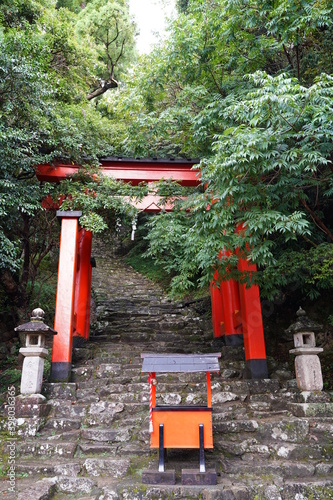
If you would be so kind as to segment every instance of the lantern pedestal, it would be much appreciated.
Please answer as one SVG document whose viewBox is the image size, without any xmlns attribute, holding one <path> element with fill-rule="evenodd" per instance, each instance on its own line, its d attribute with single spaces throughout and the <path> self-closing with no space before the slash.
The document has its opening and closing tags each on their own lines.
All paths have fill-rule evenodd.
<svg viewBox="0 0 333 500">
<path fill-rule="evenodd" d="M 47 349 L 40 347 L 30 346 L 32 347 L 27 347 L 21 348 L 19 352 L 24 356 L 24 360 L 23 364 L 20 391 L 22 395 L 35 394 L 40 394 L 42 389 L 43 376 L 44 368 L 44 360 L 48 353 Z"/>
<path fill-rule="evenodd" d="M 318 355 L 319 353 L 323 352 L 323 348 L 307 347 L 297 348 L 290 351 L 290 353 L 296 355 L 295 362 L 295 369 L 297 384 L 298 388 L 302 391 L 322 391 L 323 387 L 323 381 L 321 365 Z"/>
</svg>

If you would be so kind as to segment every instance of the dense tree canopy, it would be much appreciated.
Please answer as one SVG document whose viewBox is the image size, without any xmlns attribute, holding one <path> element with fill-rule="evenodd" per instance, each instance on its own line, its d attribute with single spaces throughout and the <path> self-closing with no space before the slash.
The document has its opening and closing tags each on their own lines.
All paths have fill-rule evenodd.
<svg viewBox="0 0 333 500">
<path fill-rule="evenodd" d="M 130 209 L 114 197 L 105 194 L 107 184 L 109 192 L 116 194 L 122 193 L 125 188 L 103 180 L 96 184 L 89 175 L 82 175 L 75 182 L 69 181 L 60 186 L 40 185 L 37 181 L 34 168 L 38 163 L 51 162 L 58 158 L 76 161 L 90 169 L 97 165 L 99 156 L 112 152 L 113 145 L 111 128 L 95 107 L 88 102 L 87 95 L 103 73 L 104 63 L 98 44 L 79 33 L 78 18 L 74 12 L 76 5 L 69 5 L 72 11 L 51 1 L 23 0 L 5 1 L 0 4 L 0 223 L 0 281 L 5 299 L 19 307 L 27 305 L 37 271 L 41 261 L 59 238 L 52 236 L 58 225 L 54 224 L 55 212 L 42 210 L 41 200 L 49 193 L 56 201 L 60 193 L 68 195 L 67 206 L 79 204 L 85 215 L 81 222 L 88 228 L 97 231 L 104 229 L 110 215 L 127 214 Z M 126 66 L 120 52 L 113 64 L 120 77 Z M 120 18 L 128 18 L 124 2 L 119 2 Z M 98 4 L 114 8 L 115 2 L 104 1 Z M 99 190 L 99 196 L 91 195 Z"/>
<path fill-rule="evenodd" d="M 186 5 L 179 1 L 180 15 L 171 26 L 168 40 L 142 62 L 119 95 L 108 100 L 107 108 L 111 121 L 120 119 L 124 126 L 118 128 L 122 147 L 130 155 L 182 155 L 201 158 L 201 174 L 206 190 L 195 193 L 177 213 L 158 216 L 151 224 L 149 253 L 175 274 L 173 282 L 175 291 L 183 291 L 196 285 L 199 276 L 206 283 L 217 265 L 224 272 L 217 255 L 222 248 L 243 249 L 259 266 L 258 279 L 266 296 L 274 297 L 283 287 L 295 283 L 313 297 L 323 288 L 332 287 L 332 218 L 331 214 L 333 154 L 332 5 L 327 1 L 279 2 L 190 0 Z M 240 223 L 244 227 L 241 235 L 235 229 Z M 235 259 L 231 256 L 229 260 L 232 270 Z"/>
<path fill-rule="evenodd" d="M 129 16 L 126 0 L 91 0 L 84 3 L 77 0 L 4 0 L 0 6 L 0 271 L 2 287 L 18 304 L 27 302 L 28 282 L 34 279 L 40 260 L 53 244 L 54 213 L 41 210 L 41 200 L 48 193 L 56 200 L 61 193 L 67 195 L 63 208 L 83 208 L 83 224 L 97 233 L 119 214 L 130 217 L 134 214 L 118 195 L 131 194 L 130 187 L 100 179 L 95 183 L 89 172 L 97 166 L 99 157 L 108 154 L 128 156 L 181 156 L 201 159 L 202 186 L 188 195 L 172 214 L 162 213 L 150 221 L 148 252 L 173 274 L 173 290 L 180 292 L 209 281 L 216 266 L 224 278 L 226 263 L 237 278 L 233 254 L 222 264 L 218 257 L 222 248 L 244 251 L 259 267 L 258 280 L 264 295 L 272 298 L 285 287 L 295 284 L 313 297 L 324 288 L 332 288 L 333 238 L 332 201 L 333 115 L 333 14 L 330 0 L 231 0 L 198 0 L 178 1 L 178 17 L 170 24 L 168 38 L 136 63 L 134 41 L 136 28 Z M 60 157 L 83 164 L 86 168 L 79 177 L 57 186 L 39 185 L 34 175 L 34 166 L 41 162 L 51 162 Z"/>
</svg>

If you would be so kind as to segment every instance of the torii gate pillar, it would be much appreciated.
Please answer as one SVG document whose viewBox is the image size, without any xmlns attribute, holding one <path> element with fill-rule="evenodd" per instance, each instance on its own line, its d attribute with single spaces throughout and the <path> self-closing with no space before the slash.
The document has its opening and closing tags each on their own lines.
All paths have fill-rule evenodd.
<svg viewBox="0 0 333 500">
<path fill-rule="evenodd" d="M 243 346 L 242 321 L 239 289 L 238 284 L 234 279 L 230 278 L 225 281 L 219 281 L 218 272 L 216 269 L 213 279 L 210 284 L 211 294 L 213 329 L 214 337 L 222 337 L 226 346 Z M 229 255 L 229 250 L 222 250 L 219 255 L 220 260 Z M 216 283 L 219 282 L 219 288 Z"/>
<path fill-rule="evenodd" d="M 247 288 L 245 283 L 239 283 L 239 288 L 241 308 L 243 331 L 247 377 L 254 379 L 264 379 L 268 378 L 268 372 L 265 345 L 261 305 L 260 300 L 259 287 L 253 284 Z M 257 266 L 249 261 L 245 258 L 240 258 L 238 262 L 238 270 L 244 272 L 257 273 Z"/>
<path fill-rule="evenodd" d="M 211 283 L 211 293 L 212 311 L 213 331 L 214 337 L 222 337 L 226 346 L 239 346 L 244 344 L 246 367 L 245 378 L 260 379 L 264 379 L 268 378 L 268 373 L 263 326 L 259 287 L 253 284 L 248 288 L 245 283 L 238 283 L 232 279 L 220 282 L 218 287 L 215 282 L 218 278 L 218 273 L 216 272 Z M 247 273 L 254 274 L 258 271 L 256 265 L 239 256 L 238 263 L 238 270 L 242 273 Z"/>
<path fill-rule="evenodd" d="M 72 347 L 74 323 L 74 310 L 75 288 L 77 260 L 78 234 L 79 227 L 78 220 L 83 212 L 67 211 L 58 211 L 57 215 L 61 220 L 61 231 L 59 255 L 58 274 L 57 291 L 54 326 L 59 335 L 54 337 L 51 365 L 51 382 L 67 382 L 70 380 L 72 359 Z"/>
<path fill-rule="evenodd" d="M 73 337 L 73 347 L 81 347 L 84 341 L 88 339 L 89 335 L 90 306 L 91 280 L 92 269 L 91 260 L 92 236 L 91 232 L 81 228 L 78 234 L 77 267 L 75 285 L 74 308 L 74 313 L 75 321 Z"/>
<path fill-rule="evenodd" d="M 225 334 L 224 317 L 222 303 L 222 297 L 221 288 L 218 287 L 215 280 L 218 280 L 218 275 L 217 270 L 214 274 L 214 279 L 210 281 L 211 304 L 212 314 L 213 334 L 215 338 L 223 337 Z"/>
</svg>

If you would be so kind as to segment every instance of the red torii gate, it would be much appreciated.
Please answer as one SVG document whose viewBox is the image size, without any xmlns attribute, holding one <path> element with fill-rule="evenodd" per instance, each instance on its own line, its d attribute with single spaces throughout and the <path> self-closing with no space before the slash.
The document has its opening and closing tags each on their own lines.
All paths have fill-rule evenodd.
<svg viewBox="0 0 333 500">
<path fill-rule="evenodd" d="M 59 333 L 54 338 L 51 367 L 51 380 L 64 382 L 70 380 L 72 355 L 72 348 L 81 345 L 89 336 L 91 277 L 92 268 L 91 257 L 92 234 L 79 226 L 80 212 L 70 212 L 58 211 L 57 215 L 61 221 L 61 231 L 57 291 L 54 329 Z M 259 291 L 257 286 L 253 285 L 249 288 L 231 279 L 220 283 L 218 288 L 215 281 L 211 281 L 211 296 L 214 337 L 223 337 L 226 345 L 233 346 L 244 344 L 246 367 L 251 378 L 268 378 L 263 327 Z M 164 179 L 176 181 L 185 186 L 198 186 L 200 182 L 200 170 L 193 167 L 199 162 L 191 160 L 182 160 L 105 158 L 100 160 L 102 174 L 109 177 L 136 185 L 142 182 L 151 183 Z M 36 176 L 40 181 L 58 182 L 79 173 L 80 165 L 59 162 L 52 165 L 46 164 L 36 166 Z M 140 210 L 155 212 L 160 210 L 157 196 L 149 195 L 136 205 Z M 240 257 L 238 267 L 240 271 L 256 272 L 256 266 Z M 172 210 L 171 206 L 166 210 Z"/>
</svg>

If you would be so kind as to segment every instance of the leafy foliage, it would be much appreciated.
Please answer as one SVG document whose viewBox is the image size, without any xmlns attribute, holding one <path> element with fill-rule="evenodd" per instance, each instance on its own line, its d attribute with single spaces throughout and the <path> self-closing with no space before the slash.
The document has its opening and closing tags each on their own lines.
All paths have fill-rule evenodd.
<svg viewBox="0 0 333 500">
<path fill-rule="evenodd" d="M 86 165 L 93 172 L 100 155 L 109 154 L 112 149 L 112 129 L 108 126 L 107 121 L 86 98 L 92 81 L 98 79 L 98 71 L 102 64 L 98 60 L 98 46 L 93 43 L 89 44 L 79 38 L 76 31 L 77 16 L 61 5 L 41 0 L 16 0 L 12 2 L 3 1 L 0 6 L 0 243 L 0 283 L 7 301 L 2 307 L 27 308 L 34 291 L 34 284 L 38 276 L 38 269 L 43 259 L 56 244 L 58 237 L 58 225 L 53 211 L 42 210 L 42 199 L 49 194 L 55 201 L 65 194 L 70 195 L 72 200 L 82 201 L 84 216 L 82 224 L 95 232 L 105 228 L 111 213 L 125 216 L 130 210 L 126 204 L 108 200 L 106 194 L 107 188 L 105 182 L 95 183 L 94 192 L 101 191 L 97 202 L 94 196 L 84 195 L 92 190 L 90 186 L 93 182 L 91 176 L 59 186 L 40 185 L 35 176 L 35 165 L 51 162 L 60 157 Z M 112 191 L 122 193 L 123 188 L 114 186 Z M 75 11 L 74 3 L 69 6 Z"/>
<path fill-rule="evenodd" d="M 112 124 L 117 122 L 122 150 L 129 155 L 201 157 L 201 179 L 206 192 L 199 190 L 189 197 L 180 210 L 174 214 L 159 214 L 150 225 L 149 253 L 175 275 L 173 279 L 174 290 L 180 292 L 211 280 L 214 269 L 220 268 L 221 278 L 226 277 L 224 267 L 229 266 L 235 278 L 241 279 L 235 267 L 235 257 L 231 255 L 221 263 L 218 254 L 224 248 L 243 252 L 259 266 L 258 281 L 265 296 L 272 297 L 286 286 L 291 286 L 296 274 L 300 286 L 312 297 L 331 284 L 329 259 L 323 260 L 328 244 L 332 242 L 331 200 L 332 196 L 332 58 L 332 6 L 328 1 L 279 2 L 189 0 L 185 10 L 170 27 L 168 40 L 143 60 L 112 102 L 108 100 L 105 110 Z M 304 258 L 313 269 L 306 273 L 295 271 L 304 268 Z M 289 271 L 280 275 L 290 259 Z"/>
<path fill-rule="evenodd" d="M 130 221 L 134 215 L 129 200 L 144 195 L 144 187 L 138 190 L 97 177 L 98 158 L 105 155 L 145 156 L 154 157 L 181 156 L 201 159 L 201 187 L 191 192 L 184 192 L 174 214 L 161 213 L 149 223 L 149 255 L 157 259 L 172 276 L 174 291 L 178 293 L 208 282 L 216 268 L 225 280 L 227 268 L 235 278 L 248 281 L 254 277 L 240 276 L 235 266 L 235 252 L 242 252 L 260 267 L 257 278 L 263 294 L 271 298 L 296 282 L 311 298 L 332 286 L 331 246 L 333 237 L 332 218 L 332 105 L 333 39 L 332 6 L 330 0 L 264 0 L 192 0 L 178 2 L 179 16 L 170 26 L 168 39 L 127 72 L 129 65 L 135 60 L 134 37 L 136 28 L 129 16 L 127 2 L 120 0 L 89 0 L 83 7 L 75 0 L 48 2 L 41 0 L 5 0 L 0 7 L 0 185 L 1 195 L 0 268 L 4 285 L 13 297 L 23 296 L 35 266 L 54 238 L 45 228 L 53 226 L 40 207 L 42 198 L 49 194 L 55 201 L 66 195 L 62 209 L 80 208 L 83 212 L 82 225 L 98 233 L 121 216 Z M 39 186 L 34 175 L 34 165 L 63 158 L 85 166 L 79 176 L 55 186 Z M 162 185 L 159 193 L 166 198 L 175 192 L 174 186 Z M 43 228 L 48 240 L 30 237 L 37 228 Z M 225 247 L 234 252 L 222 260 L 218 255 Z"/>
<path fill-rule="evenodd" d="M 135 25 L 129 16 L 127 3 L 123 0 L 93 0 L 83 9 L 79 15 L 77 26 L 77 30 L 83 40 L 90 46 L 95 46 L 99 63 L 98 71 L 94 73 L 101 81 L 101 85 L 95 91 L 88 95 L 88 98 L 93 98 L 102 93 L 105 89 L 119 86 L 117 80 L 124 70 L 135 56 L 134 43 Z M 93 82 L 96 88 L 97 81 Z"/>
</svg>

